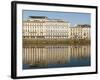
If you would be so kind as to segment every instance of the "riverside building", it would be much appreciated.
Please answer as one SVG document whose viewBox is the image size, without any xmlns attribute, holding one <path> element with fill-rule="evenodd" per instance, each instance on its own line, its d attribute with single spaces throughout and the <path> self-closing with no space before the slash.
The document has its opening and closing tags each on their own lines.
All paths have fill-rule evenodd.
<svg viewBox="0 0 100 80">
<path fill-rule="evenodd" d="M 48 17 L 44 16 L 30 16 L 29 19 L 28 19 L 25 21 L 23 21 L 23 31 L 22 29 L 23 33 L 23 38 L 26 39 L 44 39 L 55 40 L 53 39 L 57 40 L 56 39 L 60 40 L 73 39 L 89 39 L 91 38 L 90 33 L 91 26 L 86 24 L 79 24 L 73 27 L 70 27 L 70 23 L 66 21 L 59 19 L 49 19 Z"/>
<path fill-rule="evenodd" d="M 91 33 L 90 30 L 91 29 L 90 25 L 85 24 L 81 25 L 83 24 L 79 24 L 74 27 L 70 27 L 70 39 L 90 39 L 91 38 L 90 33 Z"/>
<path fill-rule="evenodd" d="M 62 39 L 69 39 L 70 37 L 70 30 L 69 26 L 70 28 L 70 23 L 60 19 L 49 19 L 48 17 L 42 16 L 38 17 L 40 16 L 30 16 L 30 18 L 28 20 L 24 21 L 23 22 L 23 37 L 26 38 L 42 39 L 59 39 L 57 38 Z"/>
</svg>

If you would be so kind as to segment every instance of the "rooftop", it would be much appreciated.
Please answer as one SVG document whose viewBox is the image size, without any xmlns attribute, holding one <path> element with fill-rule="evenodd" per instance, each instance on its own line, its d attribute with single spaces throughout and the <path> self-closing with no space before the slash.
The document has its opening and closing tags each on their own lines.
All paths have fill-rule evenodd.
<svg viewBox="0 0 100 80">
<path fill-rule="evenodd" d="M 79 24 L 75 27 L 83 27 L 81 28 L 90 27 L 88 28 L 92 27 L 88 24 Z"/>
<path fill-rule="evenodd" d="M 49 17 L 43 16 L 28 16 L 31 18 L 41 18 L 44 19 Z"/>
</svg>

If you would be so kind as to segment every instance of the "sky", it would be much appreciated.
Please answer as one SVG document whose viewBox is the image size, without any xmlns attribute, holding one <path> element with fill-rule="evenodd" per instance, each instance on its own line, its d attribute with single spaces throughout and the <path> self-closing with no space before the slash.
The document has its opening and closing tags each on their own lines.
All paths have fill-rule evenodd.
<svg viewBox="0 0 100 80">
<path fill-rule="evenodd" d="M 30 16 L 45 16 L 51 19 L 62 19 L 66 21 L 70 22 L 72 27 L 76 24 L 89 24 L 90 26 L 91 22 L 91 14 L 89 13 L 82 13 L 68 12 L 62 12 L 48 11 L 43 11 L 29 10 L 23 10 L 23 15 L 22 13 L 23 19 L 23 20 L 27 20 L 29 17 Z"/>
</svg>

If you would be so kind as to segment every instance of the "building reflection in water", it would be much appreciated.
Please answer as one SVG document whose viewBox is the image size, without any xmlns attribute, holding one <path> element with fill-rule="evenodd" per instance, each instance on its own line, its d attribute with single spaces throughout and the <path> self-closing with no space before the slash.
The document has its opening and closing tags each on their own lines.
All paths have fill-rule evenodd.
<svg viewBox="0 0 100 80">
<path fill-rule="evenodd" d="M 90 45 L 82 45 L 84 46 L 80 45 L 82 46 L 78 45 L 76 46 L 60 45 L 43 45 L 45 46 L 41 45 L 37 46 L 27 45 L 29 46 L 24 46 L 23 51 L 23 69 L 40 68 L 60 67 L 68 67 L 83 66 L 90 66 L 90 52 L 91 54 L 90 50 L 91 52 L 90 48 Z"/>
</svg>

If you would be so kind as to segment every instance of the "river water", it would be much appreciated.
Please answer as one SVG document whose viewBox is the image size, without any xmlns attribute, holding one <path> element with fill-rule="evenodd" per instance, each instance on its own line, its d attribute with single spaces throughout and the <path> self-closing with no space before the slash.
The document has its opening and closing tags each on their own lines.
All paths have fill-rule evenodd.
<svg viewBox="0 0 100 80">
<path fill-rule="evenodd" d="M 91 64 L 91 60 L 90 55 L 91 57 L 90 52 L 91 54 L 90 50 L 91 52 L 90 47 L 90 45 L 64 45 L 66 44 L 51 45 L 47 44 L 49 45 L 27 45 L 23 47 L 23 69 L 32 69 L 47 68 L 51 68 L 66 67 L 75 67 L 90 66 Z"/>
</svg>

